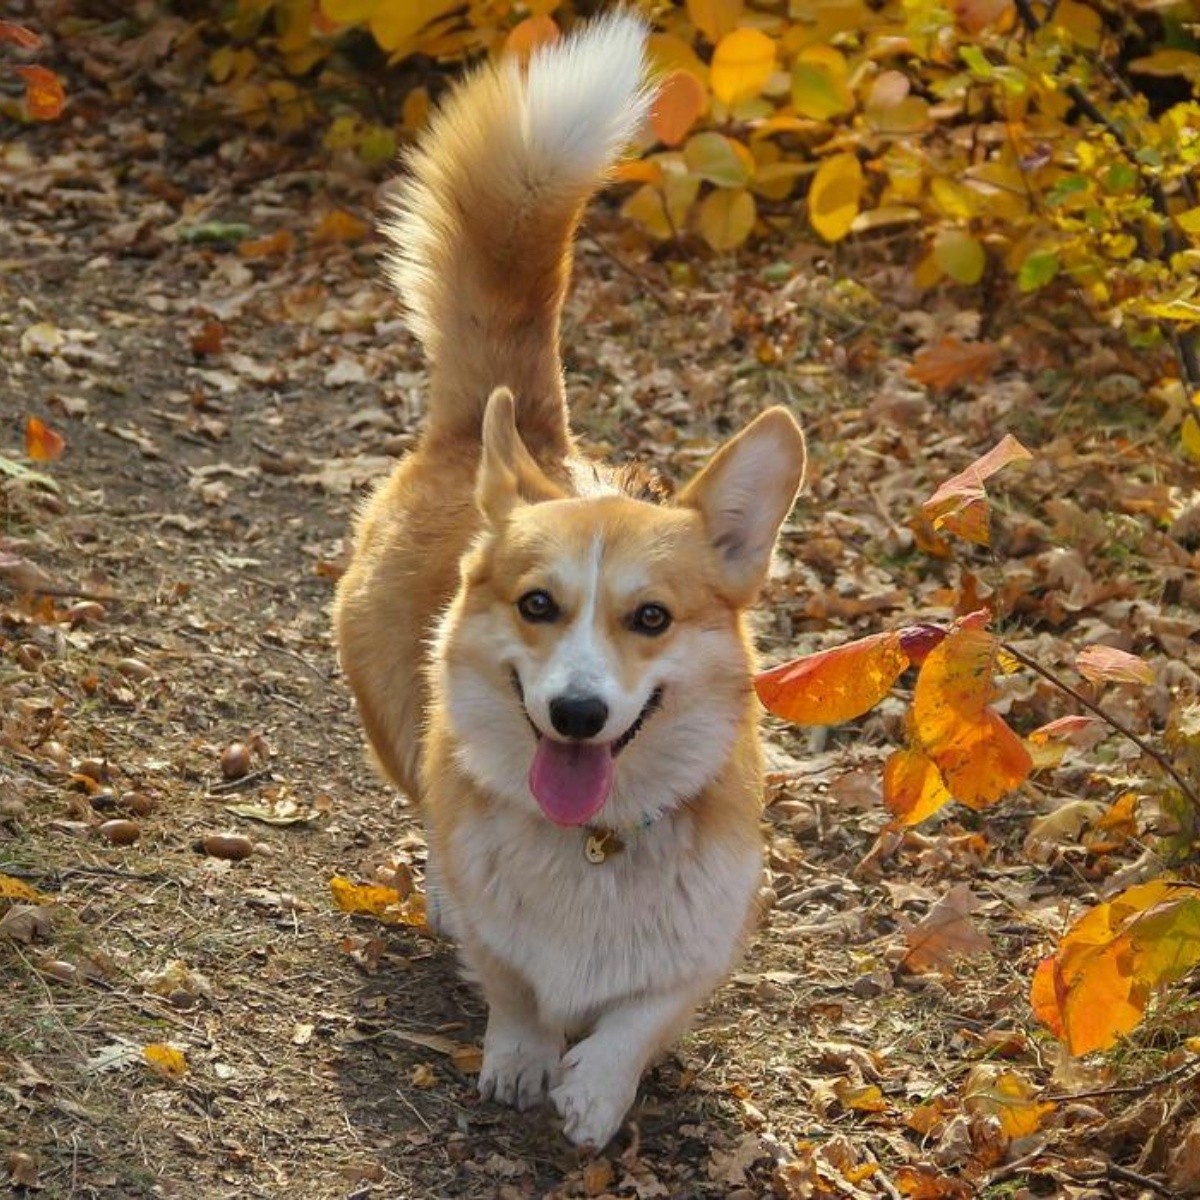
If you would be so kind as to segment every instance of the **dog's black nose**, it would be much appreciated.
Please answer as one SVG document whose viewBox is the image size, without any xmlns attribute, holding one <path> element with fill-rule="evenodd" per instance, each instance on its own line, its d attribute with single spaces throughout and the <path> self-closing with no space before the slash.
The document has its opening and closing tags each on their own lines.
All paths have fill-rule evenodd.
<svg viewBox="0 0 1200 1200">
<path fill-rule="evenodd" d="M 602 699 L 594 696 L 576 697 L 561 696 L 550 701 L 549 713 L 554 729 L 563 736 L 574 739 L 583 739 L 593 737 L 604 727 L 608 716 L 608 707 Z"/>
</svg>

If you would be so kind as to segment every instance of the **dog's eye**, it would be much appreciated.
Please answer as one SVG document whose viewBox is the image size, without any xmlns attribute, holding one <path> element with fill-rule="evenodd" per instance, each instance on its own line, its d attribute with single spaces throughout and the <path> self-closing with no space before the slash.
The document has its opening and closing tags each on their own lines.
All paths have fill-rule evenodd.
<svg viewBox="0 0 1200 1200">
<path fill-rule="evenodd" d="M 540 589 L 529 592 L 520 597 L 517 603 L 517 609 L 522 618 L 529 622 L 549 622 L 555 620 L 559 614 L 559 608 L 549 593 Z"/>
<path fill-rule="evenodd" d="M 647 603 L 639 606 L 633 614 L 630 620 L 630 627 L 636 632 L 650 636 L 655 636 L 665 632 L 671 623 L 671 615 L 665 607 L 656 603 Z"/>
</svg>

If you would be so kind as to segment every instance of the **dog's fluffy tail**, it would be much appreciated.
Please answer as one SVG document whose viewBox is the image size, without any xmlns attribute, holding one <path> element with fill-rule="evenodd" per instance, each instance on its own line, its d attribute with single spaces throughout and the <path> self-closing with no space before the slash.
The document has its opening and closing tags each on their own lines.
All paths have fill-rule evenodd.
<svg viewBox="0 0 1200 1200">
<path fill-rule="evenodd" d="M 515 393 L 519 431 L 534 455 L 566 453 L 569 437 L 558 342 L 559 318 L 569 274 L 573 233 L 584 205 L 641 122 L 651 98 L 644 59 L 646 28 L 636 16 L 621 10 L 591 22 L 567 39 L 535 51 L 525 70 L 515 59 L 484 67 L 453 92 L 420 141 L 384 232 L 393 244 L 387 267 L 432 366 L 429 438 L 478 436 L 485 403 L 492 389 L 503 384 Z"/>
</svg>

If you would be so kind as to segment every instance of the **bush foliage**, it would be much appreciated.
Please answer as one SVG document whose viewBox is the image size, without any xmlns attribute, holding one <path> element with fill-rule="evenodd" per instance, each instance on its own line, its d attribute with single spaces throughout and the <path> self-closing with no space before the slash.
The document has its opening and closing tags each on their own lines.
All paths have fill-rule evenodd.
<svg viewBox="0 0 1200 1200">
<path fill-rule="evenodd" d="M 1062 0 L 1048 4 L 1024 0 L 815 0 L 809 3 L 738 0 L 639 1 L 655 30 L 649 49 L 663 86 L 641 154 L 620 171 L 630 188 L 623 211 L 657 240 L 699 236 L 715 251 L 731 251 L 753 236 L 792 232 L 800 214 L 826 242 L 908 229 L 919 248 L 913 267 L 921 286 L 1008 278 L 1023 293 L 1066 280 L 1110 321 L 1140 340 L 1166 336 L 1177 350 L 1189 399 L 1200 387 L 1193 337 L 1200 318 L 1200 204 L 1193 185 L 1200 162 L 1200 50 L 1197 0 Z M 247 121 L 296 131 L 324 113 L 326 144 L 382 163 L 420 127 L 447 64 L 504 52 L 526 53 L 601 6 L 582 0 L 406 0 L 239 0 L 225 27 L 229 40 L 212 53 L 208 73 Z M 399 94 L 373 97 L 378 120 L 361 101 L 363 50 L 385 59 Z M 1200 446 L 1195 420 L 1184 435 Z"/>
</svg>

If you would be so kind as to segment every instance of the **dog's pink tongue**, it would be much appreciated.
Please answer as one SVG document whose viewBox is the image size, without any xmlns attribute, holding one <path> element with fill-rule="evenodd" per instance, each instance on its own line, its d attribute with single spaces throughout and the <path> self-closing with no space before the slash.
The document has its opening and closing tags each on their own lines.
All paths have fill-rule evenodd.
<svg viewBox="0 0 1200 1200">
<path fill-rule="evenodd" d="M 565 743 L 544 736 L 539 739 L 530 771 L 529 786 L 542 811 L 555 823 L 566 826 L 584 825 L 601 809 L 608 797 L 614 777 L 614 762 L 610 746 L 606 744 Z"/>
</svg>

